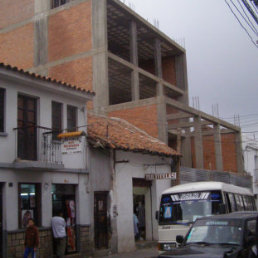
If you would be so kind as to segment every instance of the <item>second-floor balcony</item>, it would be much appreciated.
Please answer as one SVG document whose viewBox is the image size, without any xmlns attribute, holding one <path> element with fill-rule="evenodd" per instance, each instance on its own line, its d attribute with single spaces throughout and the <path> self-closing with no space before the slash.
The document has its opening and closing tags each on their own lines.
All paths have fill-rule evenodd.
<svg viewBox="0 0 258 258">
<path fill-rule="evenodd" d="M 16 168 L 21 168 L 46 169 L 62 169 L 64 166 L 62 161 L 61 146 L 61 141 L 57 137 L 57 133 L 53 132 L 52 129 L 46 127 L 31 125 L 32 126 L 27 126 L 15 128 L 14 129 L 16 133 L 16 155 L 15 164 Z"/>
</svg>

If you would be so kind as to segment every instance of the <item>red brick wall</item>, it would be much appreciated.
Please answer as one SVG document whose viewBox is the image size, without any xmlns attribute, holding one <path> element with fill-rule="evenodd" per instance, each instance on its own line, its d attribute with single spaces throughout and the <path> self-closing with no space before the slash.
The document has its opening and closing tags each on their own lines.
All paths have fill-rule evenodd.
<svg viewBox="0 0 258 258">
<path fill-rule="evenodd" d="M 34 57 L 33 59 L 34 49 L 34 27 L 33 22 L 17 29 L 0 35 L 0 61 L 14 66 L 18 66 L 20 68 L 27 69 L 33 67 L 34 63 Z"/>
<path fill-rule="evenodd" d="M 91 20 L 92 20 L 91 13 L 91 0 L 77 5 L 59 12 L 49 17 L 48 34 L 48 55 L 49 61 L 52 61 L 64 58 L 65 57 L 77 54 L 88 51 L 92 48 L 91 27 L 92 29 Z"/>
<path fill-rule="evenodd" d="M 92 57 L 87 57 L 89 58 L 84 58 L 75 60 L 70 62 L 64 63 L 60 65 L 50 68 L 49 69 L 49 77 L 51 77 L 71 84 L 80 87 L 84 88 L 88 90 L 92 90 Z"/>
<path fill-rule="evenodd" d="M 229 172 L 237 172 L 237 162 L 236 157 L 237 157 L 236 153 L 235 138 L 234 134 L 222 134 L 221 139 L 223 165 L 224 171 Z M 216 168 L 215 148 L 214 141 L 214 137 L 212 136 L 204 136 L 203 138 L 203 142 L 204 164 L 204 169 L 215 170 Z M 192 136 L 192 144 L 191 148 L 192 152 L 193 167 L 196 168 L 195 156 L 194 139 Z"/>
<path fill-rule="evenodd" d="M 222 140 L 222 153 L 223 159 L 224 171 L 238 172 L 237 171 L 237 156 L 235 140 L 235 135 L 233 134 L 223 134 L 221 138 Z"/>
<path fill-rule="evenodd" d="M 10 25 L 15 24 L 27 19 L 31 18 L 34 14 L 34 0 L 0 0 L 0 29 L 1 29 Z"/>
<path fill-rule="evenodd" d="M 118 117 L 126 120 L 137 127 L 145 131 L 150 135 L 156 138 L 158 138 L 158 134 L 157 113 L 157 105 L 149 105 L 145 106 L 137 107 L 129 109 L 110 112 L 108 115 L 111 117 Z"/>
<path fill-rule="evenodd" d="M 203 144 L 204 162 L 204 168 L 210 170 L 216 170 L 216 165 L 215 152 L 214 137 L 212 136 L 204 136 L 203 139 Z"/>
<path fill-rule="evenodd" d="M 162 59 L 162 67 L 163 79 L 168 82 L 174 85 L 176 85 L 176 77 L 175 62 L 175 58 L 173 57 L 166 57 Z"/>
</svg>

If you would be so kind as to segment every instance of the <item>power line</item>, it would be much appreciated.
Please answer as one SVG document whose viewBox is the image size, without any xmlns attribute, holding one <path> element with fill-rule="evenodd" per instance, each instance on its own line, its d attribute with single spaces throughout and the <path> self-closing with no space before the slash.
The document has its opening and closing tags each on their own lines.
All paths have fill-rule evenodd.
<svg viewBox="0 0 258 258">
<path fill-rule="evenodd" d="M 249 37 L 251 41 L 257 49 L 257 47 L 258 47 L 253 39 L 247 30 L 243 25 L 233 10 L 227 1 L 228 0 L 224 0 L 228 6 L 230 10 L 235 17 L 239 23 L 241 27 L 242 27 Z"/>
<path fill-rule="evenodd" d="M 246 22 L 256 35 L 257 35 L 257 31 L 255 27 L 252 23 L 250 19 L 249 18 L 249 17 L 245 11 L 241 3 L 240 4 L 240 0 L 237 0 L 240 6 L 243 11 L 249 22 L 249 24 L 244 17 L 242 15 L 240 12 L 239 10 L 239 12 L 241 15 L 245 20 Z M 232 0 L 231 1 L 234 5 L 235 7 L 235 5 L 232 1 Z"/>
<path fill-rule="evenodd" d="M 252 8 L 251 8 L 249 4 L 246 0 L 242 0 L 243 3 L 253 18 L 256 22 L 258 25 L 258 19 Z"/>
</svg>

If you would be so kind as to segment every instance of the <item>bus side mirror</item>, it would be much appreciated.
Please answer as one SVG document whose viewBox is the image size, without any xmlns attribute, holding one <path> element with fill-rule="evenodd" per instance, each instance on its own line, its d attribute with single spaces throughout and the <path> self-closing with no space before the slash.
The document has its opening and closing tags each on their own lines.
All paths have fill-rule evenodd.
<svg viewBox="0 0 258 258">
<path fill-rule="evenodd" d="M 181 235 L 177 235 L 176 238 L 176 242 L 180 244 L 182 244 L 184 240 L 184 237 Z"/>
<path fill-rule="evenodd" d="M 156 211 L 155 216 L 156 220 L 159 220 L 159 211 Z"/>
<path fill-rule="evenodd" d="M 219 206 L 219 213 L 221 214 L 225 214 L 226 212 L 226 207 L 224 203 L 220 203 Z"/>
</svg>

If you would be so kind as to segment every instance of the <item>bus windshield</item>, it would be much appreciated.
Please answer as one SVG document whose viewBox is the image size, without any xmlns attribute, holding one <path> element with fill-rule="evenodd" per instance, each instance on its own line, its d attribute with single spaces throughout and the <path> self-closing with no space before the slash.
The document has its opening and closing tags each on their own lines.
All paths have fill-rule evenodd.
<svg viewBox="0 0 258 258">
<path fill-rule="evenodd" d="M 205 191 L 201 192 L 176 193 L 162 195 L 161 200 L 159 218 L 159 222 L 161 225 L 170 224 L 188 224 L 193 222 L 200 217 L 218 214 L 220 210 L 219 206 L 222 201 L 222 196 L 220 191 Z"/>
</svg>

